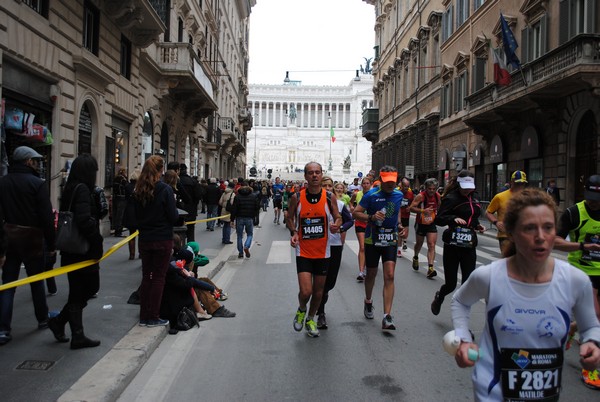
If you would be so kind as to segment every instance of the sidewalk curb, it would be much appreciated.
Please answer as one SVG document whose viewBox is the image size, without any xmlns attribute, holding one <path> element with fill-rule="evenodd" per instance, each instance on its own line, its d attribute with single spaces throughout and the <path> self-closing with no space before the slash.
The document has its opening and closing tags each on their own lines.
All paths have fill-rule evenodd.
<svg viewBox="0 0 600 402">
<path fill-rule="evenodd" d="M 65 392 L 58 398 L 58 402 L 94 401 L 116 401 L 160 344 L 168 332 L 167 326 L 152 328 L 140 327 L 137 322 L 132 328 L 116 345 Z M 214 268 L 207 272 L 206 276 L 212 279 L 223 267 L 229 257 L 226 252 L 220 252 L 217 258 L 218 262 Z"/>
</svg>

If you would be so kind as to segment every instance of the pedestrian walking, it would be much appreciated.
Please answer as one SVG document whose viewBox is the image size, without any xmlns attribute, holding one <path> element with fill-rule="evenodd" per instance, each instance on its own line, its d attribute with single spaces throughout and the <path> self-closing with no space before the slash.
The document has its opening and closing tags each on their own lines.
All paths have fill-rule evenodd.
<svg viewBox="0 0 600 402">
<path fill-rule="evenodd" d="M 2 274 L 2 283 L 5 284 L 18 279 L 22 263 L 28 276 L 38 274 L 44 271 L 44 246 L 48 251 L 49 258 L 56 260 L 54 215 L 52 210 L 47 183 L 39 177 L 39 169 L 42 156 L 30 147 L 20 146 L 14 150 L 8 174 L 0 179 L 0 210 L 2 214 L 0 221 L 4 222 L 4 230 L 8 243 Z M 0 292 L 0 346 L 12 340 L 11 331 L 14 298 L 16 287 Z M 43 280 L 29 284 L 39 330 L 48 326 L 48 310 Z"/>
<path fill-rule="evenodd" d="M 237 195 L 234 197 L 232 209 L 230 215 L 231 225 L 236 227 L 237 241 L 238 258 L 251 257 L 250 249 L 252 244 L 254 225 L 254 218 L 260 209 L 259 201 L 253 193 L 251 187 L 245 183 L 239 189 Z M 246 234 L 246 240 L 243 239 L 244 231 Z"/>
<path fill-rule="evenodd" d="M 74 220 L 79 232 L 87 241 L 89 245 L 88 251 L 83 254 L 78 254 L 61 251 L 61 265 L 64 266 L 88 260 L 99 260 L 103 254 L 103 240 L 100 230 L 99 224 L 102 212 L 97 192 L 94 192 L 98 165 L 94 157 L 84 153 L 79 156 L 73 161 L 61 200 L 61 211 L 69 211 L 73 213 Z M 89 301 L 99 290 L 100 283 L 99 262 L 67 273 L 69 285 L 69 293 L 67 301 L 57 316 L 50 319 L 49 326 L 56 340 L 61 343 L 70 341 L 65 334 L 65 324 L 69 323 L 71 331 L 71 349 L 79 349 L 99 346 L 101 342 L 87 337 L 84 332 L 83 321 L 83 311 Z"/>
</svg>

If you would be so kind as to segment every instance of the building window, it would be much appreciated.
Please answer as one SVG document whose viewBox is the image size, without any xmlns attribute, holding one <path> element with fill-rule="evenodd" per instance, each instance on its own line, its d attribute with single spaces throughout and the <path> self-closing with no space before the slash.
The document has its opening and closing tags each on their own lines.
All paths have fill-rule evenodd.
<svg viewBox="0 0 600 402">
<path fill-rule="evenodd" d="M 428 47 L 425 45 L 421 47 L 421 48 L 419 64 L 419 75 L 420 85 L 424 85 L 427 83 L 428 77 L 427 73 L 428 69 L 428 60 L 427 56 L 428 52 Z"/>
<path fill-rule="evenodd" d="M 439 35 L 434 35 L 433 38 L 431 64 L 433 67 L 433 76 L 434 76 L 438 75 L 441 69 L 440 62 L 440 50 Z"/>
<path fill-rule="evenodd" d="M 581 33 L 595 33 L 596 27 L 597 4 L 597 0 L 561 0 L 559 4 L 559 40 L 561 45 L 573 37 Z"/>
<path fill-rule="evenodd" d="M 180 18 L 178 18 L 178 32 L 177 41 L 181 43 L 182 42 L 183 42 L 184 24 L 182 19 Z"/>
<path fill-rule="evenodd" d="M 457 29 L 468 19 L 469 15 L 469 0 L 457 0 L 456 7 L 456 27 Z"/>
<path fill-rule="evenodd" d="M 473 0 L 473 9 L 474 11 L 478 9 L 478 8 L 482 6 L 485 1 L 486 0 Z"/>
<path fill-rule="evenodd" d="M 481 57 L 475 57 L 475 62 L 473 65 L 473 93 L 481 89 L 485 86 L 486 78 L 487 62 L 487 58 Z"/>
<path fill-rule="evenodd" d="M 446 83 L 442 86 L 441 109 L 441 119 L 448 117 L 452 114 L 452 85 L 450 81 Z"/>
<path fill-rule="evenodd" d="M 49 0 L 23 0 L 23 3 L 31 8 L 39 14 L 46 18 L 48 18 L 49 3 Z"/>
<path fill-rule="evenodd" d="M 456 79 L 455 88 L 455 94 L 456 98 L 454 103 L 456 112 L 459 112 L 465 108 L 466 104 L 465 97 L 467 95 L 468 85 L 467 87 L 468 79 L 468 70 L 464 70 Z"/>
<path fill-rule="evenodd" d="M 132 49 L 131 42 L 123 35 L 121 35 L 120 56 L 120 74 L 129 80 L 131 77 L 131 57 Z"/>
<path fill-rule="evenodd" d="M 547 49 L 547 15 L 544 14 L 539 20 L 522 30 L 522 39 L 521 37 L 522 48 L 521 53 L 522 63 L 524 63 L 535 60 L 546 53 Z"/>
<path fill-rule="evenodd" d="M 90 51 L 92 53 L 97 56 L 99 48 L 99 33 L 100 17 L 99 10 L 88 0 L 84 1 L 83 24 L 83 47 Z"/>
<path fill-rule="evenodd" d="M 453 7 L 451 4 L 446 10 L 443 15 L 442 18 L 442 42 L 446 41 L 452 34 L 453 32 Z"/>
</svg>

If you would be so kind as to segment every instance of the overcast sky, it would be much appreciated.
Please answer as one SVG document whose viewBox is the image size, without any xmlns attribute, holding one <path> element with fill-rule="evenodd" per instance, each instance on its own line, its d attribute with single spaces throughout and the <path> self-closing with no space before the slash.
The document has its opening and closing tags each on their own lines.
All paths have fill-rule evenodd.
<svg viewBox="0 0 600 402">
<path fill-rule="evenodd" d="M 347 85 L 355 75 L 355 70 L 365 63 L 364 57 L 373 58 L 375 8 L 361 0 L 257 0 L 257 4 L 252 9 L 250 18 L 249 69 L 249 84 L 282 84 L 286 71 L 290 71 L 290 80 L 300 80 L 305 85 Z M 332 70 L 349 70 L 336 72 L 316 72 Z"/>
</svg>

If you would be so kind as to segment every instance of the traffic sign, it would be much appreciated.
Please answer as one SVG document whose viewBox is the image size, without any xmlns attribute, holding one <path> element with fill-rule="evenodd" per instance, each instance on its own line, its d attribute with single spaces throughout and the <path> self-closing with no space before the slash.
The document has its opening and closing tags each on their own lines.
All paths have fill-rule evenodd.
<svg viewBox="0 0 600 402">
<path fill-rule="evenodd" d="M 358 178 L 362 178 L 363 177 L 363 173 L 362 172 L 358 172 L 357 174 Z"/>
</svg>

